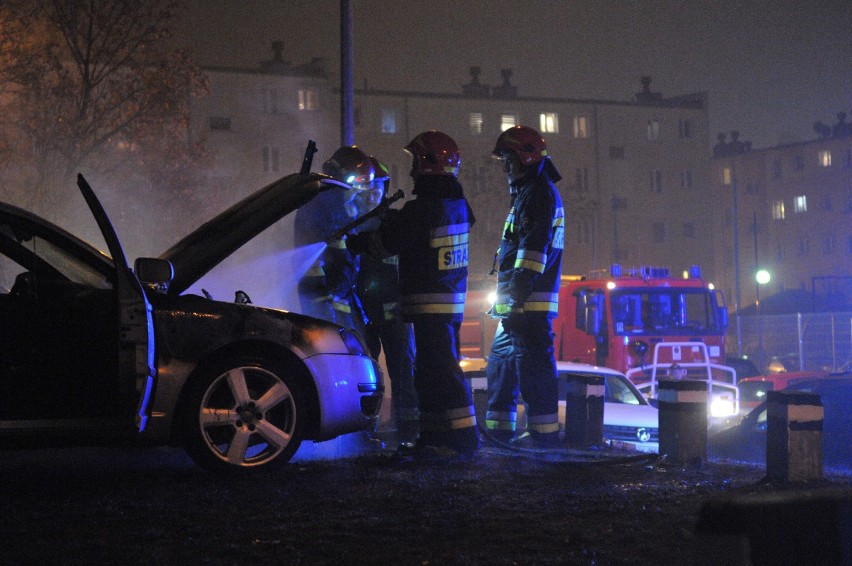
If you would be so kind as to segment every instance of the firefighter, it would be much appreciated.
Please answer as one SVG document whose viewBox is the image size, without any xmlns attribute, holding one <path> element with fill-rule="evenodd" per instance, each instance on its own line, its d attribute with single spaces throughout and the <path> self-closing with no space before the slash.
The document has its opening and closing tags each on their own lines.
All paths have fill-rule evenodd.
<svg viewBox="0 0 852 566">
<path fill-rule="evenodd" d="M 299 209 L 296 215 L 294 239 L 297 247 L 326 242 L 333 233 L 353 220 L 357 214 L 357 207 L 354 200 L 358 190 L 368 189 L 374 177 L 374 170 L 368 155 L 356 146 L 342 146 L 322 165 L 322 171 L 333 178 L 351 185 L 354 190 L 331 189 L 321 193 Z M 344 239 L 338 239 L 330 242 L 319 257 L 312 264 L 299 282 L 298 289 L 302 313 L 333 322 L 363 334 L 366 323 L 362 309 L 355 293 L 358 259 L 347 251 Z"/>
<path fill-rule="evenodd" d="M 564 211 L 559 193 L 554 184 L 561 178 L 549 158 L 545 142 L 538 132 L 526 126 L 516 126 L 505 131 L 498 137 L 493 155 L 501 161 L 508 181 L 512 203 L 504 228 L 502 240 L 495 260 L 498 271 L 497 299 L 493 311 L 501 320 L 494 338 L 487 364 L 488 401 L 485 426 L 494 437 L 520 446 L 551 447 L 558 445 L 558 394 L 551 319 L 556 316 L 564 235 Z M 519 395 L 527 405 L 527 431 L 516 437 L 516 417 Z"/>
<path fill-rule="evenodd" d="M 470 388 L 459 365 L 460 347 L 459 339 L 468 273 L 468 234 L 474 218 L 457 177 L 460 161 L 458 146 L 448 135 L 437 131 L 427 131 L 418 135 L 403 149 L 411 155 L 415 199 L 406 203 L 400 211 L 388 211 L 376 231 L 359 234 L 346 242 L 354 253 L 371 253 L 383 257 L 399 254 L 400 308 L 403 319 L 413 323 L 415 342 L 415 385 L 419 401 L 420 435 L 412 454 L 416 458 L 444 460 L 473 457 L 479 448 L 479 437 Z"/>
<path fill-rule="evenodd" d="M 372 356 L 377 360 L 383 350 L 391 387 L 392 418 L 396 428 L 399 445 L 406 448 L 412 448 L 418 436 L 418 404 L 414 381 L 414 338 L 412 325 L 401 320 L 399 309 L 399 256 L 395 255 L 383 258 L 364 253 L 360 258 L 360 265 L 357 278 L 357 294 L 367 316 L 365 340 Z M 369 190 L 357 192 L 355 199 L 359 216 L 375 210 L 385 195 L 390 178 L 387 167 L 371 156 L 375 176 Z M 360 232 L 377 230 L 381 217 L 376 217 L 361 225 Z"/>
</svg>

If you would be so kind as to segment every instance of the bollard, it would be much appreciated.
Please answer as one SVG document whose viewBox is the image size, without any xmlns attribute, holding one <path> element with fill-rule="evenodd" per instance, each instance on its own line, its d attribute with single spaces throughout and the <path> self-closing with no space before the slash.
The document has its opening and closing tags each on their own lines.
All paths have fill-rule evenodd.
<svg viewBox="0 0 852 566">
<path fill-rule="evenodd" d="M 683 463 L 705 462 L 707 455 L 707 418 L 708 396 L 707 383 L 702 381 L 675 381 L 665 380 L 659 382 L 658 389 L 659 411 L 659 453 L 668 457 L 672 461 Z"/>
<path fill-rule="evenodd" d="M 564 443 L 569 446 L 582 448 L 601 445 L 603 441 L 603 425 L 605 382 L 604 376 L 574 374 L 570 374 L 567 378 Z"/>
<path fill-rule="evenodd" d="M 818 394 L 782 390 L 767 392 L 767 478 L 772 481 L 783 482 L 816 480 L 823 477 L 822 435 L 824 414 L 821 398 Z"/>
</svg>

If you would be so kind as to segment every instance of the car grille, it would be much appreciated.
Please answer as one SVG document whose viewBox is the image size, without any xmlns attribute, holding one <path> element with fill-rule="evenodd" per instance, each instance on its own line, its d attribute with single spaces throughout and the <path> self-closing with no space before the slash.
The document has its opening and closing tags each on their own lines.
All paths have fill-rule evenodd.
<svg viewBox="0 0 852 566">
<path fill-rule="evenodd" d="M 604 437 L 613 439 L 636 442 L 640 441 L 651 442 L 659 442 L 659 433 L 658 428 L 644 428 L 628 426 L 603 426 Z M 640 431 L 650 435 L 645 441 L 640 437 Z"/>
</svg>

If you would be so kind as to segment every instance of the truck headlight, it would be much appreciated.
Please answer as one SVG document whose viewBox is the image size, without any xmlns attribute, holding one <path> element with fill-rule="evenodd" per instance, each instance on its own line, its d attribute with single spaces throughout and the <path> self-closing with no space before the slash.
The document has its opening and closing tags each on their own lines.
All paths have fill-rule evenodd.
<svg viewBox="0 0 852 566">
<path fill-rule="evenodd" d="M 729 417 L 735 415 L 735 405 L 733 401 L 726 396 L 713 398 L 710 407 L 710 413 L 711 417 Z"/>
</svg>

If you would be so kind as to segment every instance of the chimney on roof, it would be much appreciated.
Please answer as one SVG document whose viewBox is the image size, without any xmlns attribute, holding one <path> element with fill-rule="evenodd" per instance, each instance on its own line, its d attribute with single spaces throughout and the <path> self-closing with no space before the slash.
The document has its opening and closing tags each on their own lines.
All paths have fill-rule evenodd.
<svg viewBox="0 0 852 566">
<path fill-rule="evenodd" d="M 641 104 L 645 104 L 662 101 L 663 99 L 661 92 L 652 92 L 650 89 L 650 85 L 653 79 L 649 76 L 641 76 L 641 83 L 643 88 L 642 92 L 638 93 L 634 96 L 634 102 Z"/>
<path fill-rule="evenodd" d="M 471 77 L 470 83 L 462 86 L 464 96 L 471 97 L 488 97 L 490 92 L 490 88 L 488 85 L 484 85 L 479 82 L 479 76 L 481 73 L 481 68 L 478 66 L 471 66 L 469 69 L 469 73 Z"/>
<path fill-rule="evenodd" d="M 510 84 L 510 80 L 512 73 L 512 69 L 501 69 L 501 74 L 503 78 L 503 82 L 500 86 L 494 87 L 493 91 L 494 97 L 501 98 L 515 98 L 517 95 L 517 87 Z"/>
<path fill-rule="evenodd" d="M 260 62 L 260 68 L 262 72 L 273 74 L 285 74 L 290 70 L 290 66 L 289 62 L 283 60 L 282 52 L 283 52 L 283 41 L 273 41 L 271 44 L 271 48 L 273 52 L 273 58 L 270 60 Z"/>
</svg>

